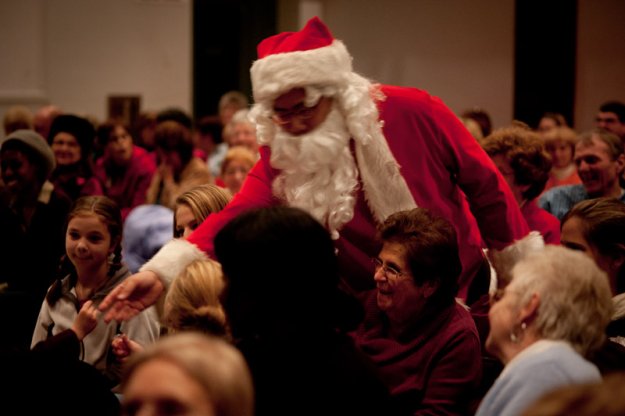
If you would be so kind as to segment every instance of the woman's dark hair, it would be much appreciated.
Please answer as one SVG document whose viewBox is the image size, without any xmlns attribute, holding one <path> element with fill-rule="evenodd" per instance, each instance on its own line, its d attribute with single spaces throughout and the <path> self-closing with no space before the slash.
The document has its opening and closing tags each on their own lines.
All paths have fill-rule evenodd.
<svg viewBox="0 0 625 416">
<path fill-rule="evenodd" d="M 550 155 L 546 152 L 543 141 L 538 134 L 524 127 L 514 126 L 496 130 L 481 142 L 483 148 L 490 157 L 501 155 L 509 162 L 511 168 L 514 172 L 514 180 L 517 185 L 530 185 L 522 194 L 523 198 L 529 201 L 541 194 L 549 177 L 552 164 Z"/>
<path fill-rule="evenodd" d="M 100 149 L 104 149 L 108 143 L 116 127 L 122 127 L 130 136 L 131 132 L 129 125 L 123 120 L 119 118 L 111 118 L 104 122 L 99 125 L 96 131 L 96 144 Z"/>
<path fill-rule="evenodd" d="M 299 209 L 286 207 L 273 207 L 246 212 L 228 223 L 215 237 L 215 253 L 222 266 L 227 283 L 224 307 L 231 322 L 233 335 L 254 332 L 264 327 L 272 327 L 278 318 L 281 322 L 291 322 L 304 328 L 314 325 L 327 328 L 334 317 L 333 304 L 337 298 L 338 268 L 334 246 L 329 234 L 324 227 L 307 213 Z"/>
<path fill-rule="evenodd" d="M 432 305 L 445 306 L 454 301 L 458 288 L 458 279 L 462 270 L 456 232 L 454 228 L 447 220 L 433 214 L 425 208 L 416 208 L 412 210 L 398 212 L 388 217 L 380 228 L 379 234 L 380 240 L 384 243 L 396 243 L 404 247 L 406 251 L 406 260 L 415 283 L 420 286 L 427 282 L 439 283 L 436 291 L 431 299 Z"/>
<path fill-rule="evenodd" d="M 178 152 L 184 166 L 191 160 L 193 153 L 193 144 L 191 132 L 190 130 L 178 122 L 169 120 L 158 124 L 156 128 L 154 138 L 156 147 L 168 152 Z"/>
<path fill-rule="evenodd" d="M 76 216 L 85 215 L 97 215 L 105 224 L 110 235 L 111 245 L 115 246 L 108 273 L 109 277 L 113 276 L 122 266 L 121 244 L 123 229 L 123 223 L 120 209 L 114 201 L 104 196 L 85 196 L 76 200 L 66 220 L 65 227 L 66 232 L 70 221 Z M 75 286 L 77 279 L 76 270 L 66 254 L 64 255 L 59 266 L 59 274 L 45 298 L 51 306 L 61 297 L 62 289 L 61 279 L 69 273 L 71 286 Z"/>
<path fill-rule="evenodd" d="M 625 258 L 625 204 L 616 198 L 598 198 L 583 201 L 577 204 L 562 218 L 561 223 L 563 226 L 568 219 L 579 218 L 582 222 L 582 233 L 585 240 L 603 256 L 613 259 Z M 617 294 L 625 292 L 625 266 L 618 271 L 617 281 L 615 282 Z"/>
</svg>

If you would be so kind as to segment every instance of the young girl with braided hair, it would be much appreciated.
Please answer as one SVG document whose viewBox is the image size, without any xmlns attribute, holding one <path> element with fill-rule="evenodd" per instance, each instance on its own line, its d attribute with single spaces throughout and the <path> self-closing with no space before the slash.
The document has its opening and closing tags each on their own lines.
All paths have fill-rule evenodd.
<svg viewBox="0 0 625 416">
<path fill-rule="evenodd" d="M 55 281 L 49 289 L 41 308 L 32 339 L 32 346 L 45 339 L 73 327 L 83 305 L 90 301 L 96 307 L 107 294 L 131 274 L 121 261 L 122 222 L 120 209 L 111 199 L 101 196 L 90 196 L 77 199 L 68 217 L 66 229 L 66 254 L 61 261 L 60 270 L 67 272 L 62 278 Z M 152 307 L 128 321 L 120 324 L 115 322 L 105 323 L 99 316 L 96 327 L 82 339 L 81 360 L 92 365 L 110 379 L 113 386 L 119 382 L 121 374 L 121 364 L 110 350 L 111 341 L 118 333 L 124 333 L 144 346 L 158 339 L 159 331 L 158 317 Z"/>
</svg>

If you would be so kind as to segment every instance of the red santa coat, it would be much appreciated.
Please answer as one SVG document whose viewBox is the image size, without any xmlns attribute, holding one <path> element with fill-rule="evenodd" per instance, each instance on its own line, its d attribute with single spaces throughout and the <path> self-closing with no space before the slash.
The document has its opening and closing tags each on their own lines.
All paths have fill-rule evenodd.
<svg viewBox="0 0 625 416">
<path fill-rule="evenodd" d="M 426 208 L 450 221 L 455 226 L 458 235 L 463 272 L 459 282 L 460 289 L 459 296 L 465 299 L 471 280 L 483 261 L 482 248 L 484 242 L 489 248 L 500 249 L 527 234 L 529 230 L 509 188 L 492 162 L 452 112 L 437 98 L 417 89 L 391 86 L 381 86 L 386 99 L 379 103 L 380 119 L 384 122 L 383 131 L 391 151 L 401 168 L 401 172 L 417 205 Z M 373 287 L 373 268 L 369 259 L 378 254 L 380 246 L 375 237 L 377 225 L 366 202 L 365 195 L 359 189 L 353 219 L 341 229 L 337 245 L 341 274 L 348 287 L 357 292 Z M 213 239 L 221 228 L 240 213 L 249 209 L 283 203 L 272 195 L 272 182 L 280 172 L 270 166 L 270 149 L 265 146 L 260 148 L 261 158 L 250 172 L 241 190 L 224 210 L 208 217 L 187 240 L 213 257 Z"/>
</svg>

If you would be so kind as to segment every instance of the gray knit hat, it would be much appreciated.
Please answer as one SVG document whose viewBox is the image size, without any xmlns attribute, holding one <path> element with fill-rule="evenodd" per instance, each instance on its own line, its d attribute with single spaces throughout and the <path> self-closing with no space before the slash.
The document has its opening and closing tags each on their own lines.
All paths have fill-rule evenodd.
<svg viewBox="0 0 625 416">
<path fill-rule="evenodd" d="M 47 179 L 55 167 L 55 157 L 51 148 L 43 137 L 34 131 L 22 129 L 12 133 L 1 143 L 0 150 L 1 151 L 5 149 L 10 142 L 18 142 L 33 150 L 40 158 L 44 165 L 45 176 Z"/>
</svg>

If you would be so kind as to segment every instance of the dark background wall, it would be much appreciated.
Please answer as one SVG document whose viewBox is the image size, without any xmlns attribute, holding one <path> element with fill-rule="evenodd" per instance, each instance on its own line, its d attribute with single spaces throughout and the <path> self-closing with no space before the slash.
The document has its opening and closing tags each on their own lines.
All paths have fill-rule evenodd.
<svg viewBox="0 0 625 416">
<path fill-rule="evenodd" d="M 256 56 L 256 46 L 260 40 L 276 32 L 276 0 L 195 0 L 193 8 L 193 110 L 196 117 L 213 114 L 217 112 L 217 102 L 222 94 L 231 90 L 240 90 L 251 98 L 251 90 L 249 69 Z"/>
</svg>

